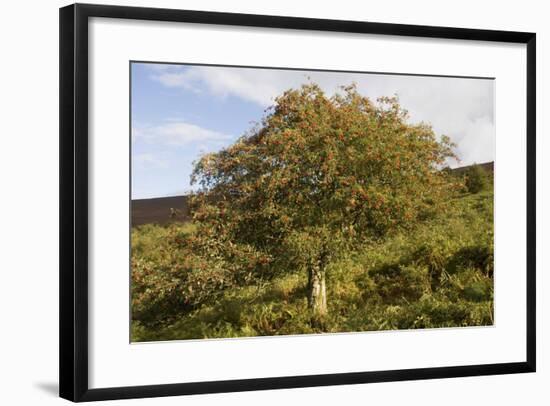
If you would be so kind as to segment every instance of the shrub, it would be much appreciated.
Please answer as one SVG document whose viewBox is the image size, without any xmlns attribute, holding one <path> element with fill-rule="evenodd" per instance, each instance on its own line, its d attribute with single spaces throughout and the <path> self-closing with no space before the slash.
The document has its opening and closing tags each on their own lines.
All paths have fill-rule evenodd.
<svg viewBox="0 0 550 406">
<path fill-rule="evenodd" d="M 478 302 L 489 300 L 490 298 L 492 287 L 485 281 L 475 281 L 470 284 L 464 288 L 464 297 L 468 300 Z"/>
<path fill-rule="evenodd" d="M 489 181 L 487 174 L 481 166 L 474 164 L 467 169 L 465 176 L 465 182 L 466 188 L 469 193 L 478 193 L 486 189 L 487 189 Z"/>
</svg>

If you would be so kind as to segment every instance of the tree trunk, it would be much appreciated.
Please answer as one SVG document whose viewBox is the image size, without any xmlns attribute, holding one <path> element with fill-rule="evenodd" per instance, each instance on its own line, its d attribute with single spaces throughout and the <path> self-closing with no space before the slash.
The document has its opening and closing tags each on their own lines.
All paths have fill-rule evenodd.
<svg viewBox="0 0 550 406">
<path fill-rule="evenodd" d="M 325 267 L 322 260 L 318 263 L 310 267 L 309 274 L 309 289 L 308 304 L 313 314 L 314 318 L 321 318 L 327 314 L 326 282 L 325 281 Z"/>
</svg>

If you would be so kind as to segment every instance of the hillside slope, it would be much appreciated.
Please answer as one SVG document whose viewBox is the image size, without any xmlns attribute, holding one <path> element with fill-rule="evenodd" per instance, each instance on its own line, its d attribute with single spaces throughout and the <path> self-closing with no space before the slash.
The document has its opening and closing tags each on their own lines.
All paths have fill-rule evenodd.
<svg viewBox="0 0 550 406">
<path fill-rule="evenodd" d="M 194 235 L 192 223 L 161 226 L 150 224 L 132 229 L 132 286 L 135 293 L 132 299 L 132 341 L 144 341 L 317 333 L 493 325 L 493 186 L 478 193 L 465 193 L 455 198 L 451 208 L 444 216 L 427 221 L 412 232 L 399 234 L 380 242 L 366 245 L 327 269 L 327 288 L 329 315 L 322 325 L 311 325 L 306 296 L 307 277 L 305 273 L 295 272 L 253 285 L 229 287 L 213 295 L 202 291 L 196 304 L 179 303 L 178 289 L 185 289 L 175 276 L 188 258 L 173 248 L 182 235 Z"/>
<path fill-rule="evenodd" d="M 174 197 L 167 197 L 146 199 L 132 200 L 131 205 L 131 210 L 132 226 L 137 226 L 147 224 L 167 224 L 177 222 L 184 222 L 189 220 L 188 213 L 188 196 L 176 196 Z M 177 210 L 174 216 L 172 216 L 172 209 Z"/>
</svg>

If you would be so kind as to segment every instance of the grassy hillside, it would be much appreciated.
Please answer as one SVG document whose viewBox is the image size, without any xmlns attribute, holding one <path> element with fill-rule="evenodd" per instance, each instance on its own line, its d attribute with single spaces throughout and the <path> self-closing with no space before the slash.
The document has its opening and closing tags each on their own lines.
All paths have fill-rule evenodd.
<svg viewBox="0 0 550 406">
<path fill-rule="evenodd" d="M 383 241 L 366 245 L 331 266 L 327 271 L 328 315 L 322 324 L 312 324 L 308 311 L 306 295 L 307 275 L 300 272 L 240 286 L 223 287 L 214 292 L 205 290 L 193 303 L 181 302 L 174 293 L 182 287 L 175 268 L 189 258 L 173 247 L 174 242 L 195 232 L 193 224 L 145 225 L 132 228 L 132 273 L 133 303 L 132 341 L 143 341 L 316 333 L 492 325 L 493 321 L 493 193 L 491 183 L 486 189 L 477 193 L 465 193 L 455 199 L 448 213 L 419 226 L 413 233 L 395 235 Z"/>
</svg>

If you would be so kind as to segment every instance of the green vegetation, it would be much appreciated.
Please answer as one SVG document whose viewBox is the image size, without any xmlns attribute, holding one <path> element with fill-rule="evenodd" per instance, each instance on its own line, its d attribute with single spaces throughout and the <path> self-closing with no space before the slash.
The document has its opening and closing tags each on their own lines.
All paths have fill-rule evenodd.
<svg viewBox="0 0 550 406">
<path fill-rule="evenodd" d="M 485 170 L 483 170 L 479 165 L 475 164 L 470 166 L 467 170 L 465 174 L 465 185 L 468 191 L 472 193 L 477 193 L 488 188 L 490 183 L 489 178 Z"/>
<path fill-rule="evenodd" d="M 353 86 L 342 89 L 344 93 L 328 99 L 316 85 L 308 85 L 288 91 L 278 98 L 260 126 L 228 148 L 200 159 L 195 166 L 194 179 L 203 188 L 190 199 L 191 223 L 141 226 L 132 229 L 132 340 L 140 341 L 292 334 L 485 325 L 493 324 L 493 194 L 490 187 L 466 189 L 465 185 L 474 177 L 439 169 L 452 154 L 453 146 L 445 136 L 438 140 L 428 124 L 411 125 L 396 98 L 382 98 L 376 104 L 358 94 Z"/>
<path fill-rule="evenodd" d="M 151 296 L 145 296 L 147 303 L 139 305 L 138 295 L 134 296 L 134 319 L 132 325 L 132 340 L 141 341 L 313 333 L 489 325 L 493 324 L 493 191 L 485 191 L 478 194 L 465 194 L 454 199 L 447 215 L 424 224 L 413 233 L 401 233 L 385 241 L 374 244 L 352 253 L 332 264 L 327 271 L 328 315 L 323 326 L 311 326 L 306 295 L 307 274 L 293 273 L 247 286 L 227 289 L 195 306 L 185 306 L 183 300 L 177 307 L 178 283 L 167 284 L 165 290 L 157 291 L 151 286 Z M 140 291 L 143 286 L 136 277 L 149 267 L 151 274 L 163 279 L 163 273 L 173 273 L 172 267 L 185 260 L 184 255 L 172 249 L 179 235 L 194 232 L 190 224 L 175 224 L 167 226 L 147 225 L 132 229 L 132 254 L 134 290 Z"/>
</svg>

